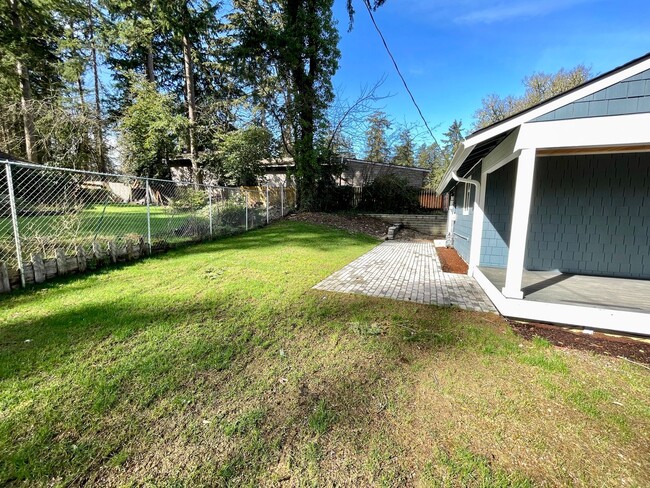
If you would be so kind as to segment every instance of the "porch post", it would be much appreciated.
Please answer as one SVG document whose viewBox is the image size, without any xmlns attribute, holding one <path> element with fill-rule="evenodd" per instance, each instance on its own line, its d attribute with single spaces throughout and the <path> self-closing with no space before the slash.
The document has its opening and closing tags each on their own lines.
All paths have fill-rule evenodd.
<svg viewBox="0 0 650 488">
<path fill-rule="evenodd" d="M 535 148 L 522 150 L 518 160 L 514 201 L 506 275 L 505 285 L 502 289 L 502 294 L 507 298 L 523 299 L 522 280 L 531 201 L 532 195 L 536 152 Z"/>
<path fill-rule="evenodd" d="M 473 275 L 474 269 L 480 265 L 480 254 L 482 242 L 482 234 L 484 218 L 484 209 L 486 189 L 487 173 L 482 172 L 480 179 L 480 186 L 478 187 L 473 208 L 472 235 L 470 246 L 470 254 L 468 266 L 468 275 Z"/>
</svg>

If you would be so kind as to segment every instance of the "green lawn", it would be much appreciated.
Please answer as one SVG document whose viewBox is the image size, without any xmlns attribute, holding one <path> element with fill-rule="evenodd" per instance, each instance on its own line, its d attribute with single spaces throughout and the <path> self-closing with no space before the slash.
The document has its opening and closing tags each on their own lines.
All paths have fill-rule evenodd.
<svg viewBox="0 0 650 488">
<path fill-rule="evenodd" d="M 115 239 L 147 237 L 147 206 L 132 204 L 111 204 L 107 205 L 92 205 L 79 212 L 75 212 L 47 215 L 25 215 L 18 218 L 24 260 L 29 259 L 30 253 L 41 253 L 48 257 L 53 255 L 56 247 L 70 250 L 79 244 L 84 245 L 89 251 L 94 238 L 103 243 Z M 194 212 L 153 205 L 150 209 L 151 235 L 153 245 L 160 241 L 171 242 L 186 241 L 197 237 L 194 233 L 201 232 L 206 234 L 209 230 L 209 215 L 207 207 Z M 0 260 L 8 261 L 11 267 L 15 265 L 15 245 L 10 217 L 0 218 Z M 245 227 L 245 209 L 241 209 L 224 221 L 219 218 L 220 207 L 215 204 L 213 218 L 213 231 L 215 235 L 228 234 Z M 259 210 L 251 210 L 249 218 L 251 226 L 266 219 Z"/>
<path fill-rule="evenodd" d="M 282 222 L 246 234 L 181 249 L 151 259 L 81 277 L 57 281 L 0 299 L 0 485 L 92 485 L 255 486 L 259 485 L 446 486 L 529 486 L 533 485 L 650 486 L 650 375 L 645 369 L 620 360 L 554 348 L 543 340 L 525 341 L 514 335 L 498 316 L 359 296 L 330 294 L 310 289 L 317 282 L 377 244 L 371 238 L 307 224 Z"/>
</svg>

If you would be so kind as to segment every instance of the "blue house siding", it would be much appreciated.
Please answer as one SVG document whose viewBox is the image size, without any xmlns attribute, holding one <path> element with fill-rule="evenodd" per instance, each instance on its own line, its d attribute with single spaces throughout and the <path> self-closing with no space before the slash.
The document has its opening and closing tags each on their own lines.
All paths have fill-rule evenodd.
<svg viewBox="0 0 650 488">
<path fill-rule="evenodd" d="M 456 219 L 454 227 L 454 247 L 465 262 L 469 262 L 470 248 L 472 229 L 473 210 L 471 207 L 468 215 L 463 215 L 463 211 L 465 191 L 465 184 L 460 184 L 457 186 Z M 471 205 L 473 204 L 475 192 L 474 187 L 471 190 Z"/>
<path fill-rule="evenodd" d="M 456 196 L 456 221 L 454 227 L 454 247 L 465 262 L 469 262 L 470 251 L 472 231 L 473 210 L 473 206 L 476 196 L 476 187 L 472 185 L 468 185 L 470 188 L 469 213 L 466 215 L 463 214 L 463 208 L 465 204 L 465 184 L 459 183 L 456 189 L 455 198 Z M 476 168 L 472 169 L 472 174 L 464 177 L 480 181 L 481 169 L 480 163 Z"/>
<path fill-rule="evenodd" d="M 604 155 L 543 157 L 537 160 L 525 262 L 526 270 L 558 270 L 571 273 L 650 279 L 650 152 Z"/>
<path fill-rule="evenodd" d="M 480 265 L 485 266 L 505 268 L 507 264 L 515 188 L 517 165 L 517 159 L 487 176 L 486 190 L 484 210 L 485 215 L 483 225 L 480 260 Z"/>
<path fill-rule="evenodd" d="M 532 120 L 534 122 L 596 117 L 614 115 L 620 115 L 650 112 L 650 70 L 646 70 L 600 91 L 559 108 Z"/>
</svg>

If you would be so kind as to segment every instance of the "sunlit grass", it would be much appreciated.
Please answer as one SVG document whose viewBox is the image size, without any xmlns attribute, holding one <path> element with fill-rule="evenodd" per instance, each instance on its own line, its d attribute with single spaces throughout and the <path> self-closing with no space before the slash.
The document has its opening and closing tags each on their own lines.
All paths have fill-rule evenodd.
<svg viewBox="0 0 650 488">
<path fill-rule="evenodd" d="M 323 293 L 310 287 L 377 244 L 374 239 L 317 226 L 284 222 L 246 234 L 185 248 L 144 261 L 57 281 L 0 299 L 0 484 L 59 485 L 155 485 L 254 486 L 260 484 L 322 485 L 523 486 L 540 483 L 552 485 L 649 485 L 647 434 L 650 430 L 650 379 L 646 370 L 618 360 L 556 349 L 543 341 L 528 342 L 518 337 L 497 316 L 360 296 Z"/>
</svg>

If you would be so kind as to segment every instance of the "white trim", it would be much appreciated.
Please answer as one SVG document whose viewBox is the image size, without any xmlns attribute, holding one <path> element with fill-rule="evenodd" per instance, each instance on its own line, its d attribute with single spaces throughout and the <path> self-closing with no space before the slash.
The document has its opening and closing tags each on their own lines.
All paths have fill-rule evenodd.
<svg viewBox="0 0 650 488">
<path fill-rule="evenodd" d="M 481 174 L 481 183 L 478 191 L 475 196 L 474 209 L 472 225 L 472 238 L 470 242 L 470 251 L 468 267 L 468 274 L 471 274 L 471 270 L 480 265 L 480 256 L 482 241 L 482 235 L 484 219 L 484 210 L 486 187 L 487 173 L 483 172 Z"/>
<path fill-rule="evenodd" d="M 507 164 L 516 159 L 520 157 L 522 150 L 517 150 L 497 163 L 493 165 L 488 169 L 486 171 L 487 174 L 490 174 L 498 170 Z"/>
<path fill-rule="evenodd" d="M 515 150 L 528 147 L 547 148 L 565 148 L 576 147 L 645 144 L 650 143 L 650 113 L 636 114 L 540 122 L 525 124 L 521 128 L 514 147 Z"/>
<path fill-rule="evenodd" d="M 510 238 L 505 285 L 501 293 L 510 298 L 524 298 L 521 289 L 528 227 L 535 165 L 535 149 L 522 149 L 519 159 L 517 170 Z"/>
<path fill-rule="evenodd" d="M 470 144 L 475 145 L 487 140 L 497 135 L 559 108 L 613 85 L 642 72 L 650 69 L 650 58 L 634 65 L 581 88 L 543 104 L 538 107 L 495 126 L 487 130 L 467 139 L 466 142 Z"/>
<path fill-rule="evenodd" d="M 475 268 L 472 275 L 485 292 L 501 314 L 508 317 L 551 323 L 584 327 L 603 330 L 609 330 L 641 335 L 650 336 L 650 314 L 597 307 L 581 306 L 529 300 L 512 299 L 504 297 L 479 269 Z"/>
<path fill-rule="evenodd" d="M 475 146 L 467 146 L 464 141 L 460 143 L 459 147 L 456 151 L 453 158 L 442 179 L 440 185 L 436 188 L 437 193 L 441 194 L 446 186 L 452 178 L 452 174 L 469 155 Z M 460 164 L 457 162 L 460 161 Z"/>
<path fill-rule="evenodd" d="M 473 136 L 468 137 L 461 145 L 462 151 L 459 149 L 456 153 L 438 188 L 438 193 L 442 192 L 450 180 L 452 171 L 456 171 L 476 145 L 504 132 L 508 131 L 547 113 L 606 88 L 644 71 L 650 69 L 650 57 L 634 65 L 610 75 L 604 78 L 545 103 L 531 110 L 513 118 L 502 122 Z"/>
</svg>

